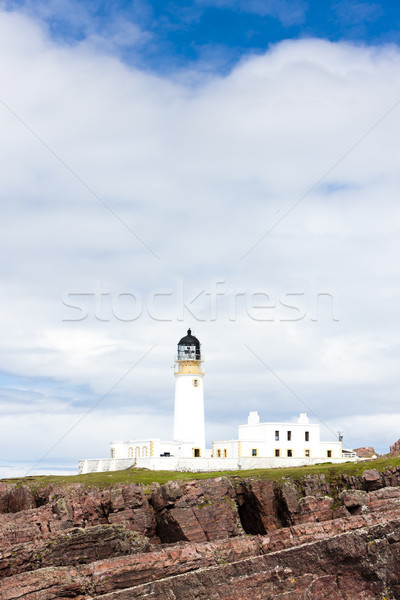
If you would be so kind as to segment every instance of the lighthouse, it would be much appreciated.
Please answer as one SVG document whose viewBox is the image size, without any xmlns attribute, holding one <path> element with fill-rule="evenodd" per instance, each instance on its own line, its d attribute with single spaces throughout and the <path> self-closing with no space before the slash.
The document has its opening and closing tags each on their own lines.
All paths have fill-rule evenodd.
<svg viewBox="0 0 400 600">
<path fill-rule="evenodd" d="M 178 342 L 175 364 L 175 392 L 174 415 L 174 429 L 173 436 L 174 440 L 192 445 L 192 457 L 204 456 L 205 446 L 204 403 L 202 359 L 199 339 L 192 335 L 191 329 L 187 330 L 187 335 Z"/>
<path fill-rule="evenodd" d="M 203 359 L 200 342 L 188 328 L 187 335 L 178 342 L 175 360 L 175 395 L 173 440 L 163 440 L 157 437 L 133 437 L 127 441 L 111 441 L 110 457 L 103 459 L 84 459 L 79 462 L 79 473 L 111 471 L 134 467 L 154 470 L 203 472 L 229 470 L 296 466 L 317 464 L 323 462 L 333 463 L 358 460 L 354 451 L 342 449 L 342 441 L 320 441 L 320 424 L 311 423 L 305 413 L 301 413 L 297 421 L 284 422 L 276 421 L 261 422 L 257 411 L 250 411 L 246 424 L 239 425 L 237 439 L 225 439 L 212 442 L 212 449 L 205 449 L 205 439 L 203 374 L 202 367 Z"/>
</svg>

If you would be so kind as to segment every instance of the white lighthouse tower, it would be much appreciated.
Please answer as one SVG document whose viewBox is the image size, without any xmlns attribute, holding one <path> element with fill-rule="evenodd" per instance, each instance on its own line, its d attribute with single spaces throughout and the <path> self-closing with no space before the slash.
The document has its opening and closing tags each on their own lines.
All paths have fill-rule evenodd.
<svg viewBox="0 0 400 600">
<path fill-rule="evenodd" d="M 203 385 L 202 359 L 199 340 L 191 334 L 191 330 L 188 328 L 187 335 L 178 342 L 178 352 L 175 361 L 175 394 L 174 417 L 174 430 L 173 435 L 174 440 L 192 445 L 192 457 L 204 456 L 205 452 L 204 398 Z"/>
</svg>

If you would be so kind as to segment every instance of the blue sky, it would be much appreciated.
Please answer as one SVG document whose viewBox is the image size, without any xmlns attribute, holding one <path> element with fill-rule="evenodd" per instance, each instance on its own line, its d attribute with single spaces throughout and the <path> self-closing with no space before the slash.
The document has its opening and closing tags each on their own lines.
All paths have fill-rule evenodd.
<svg viewBox="0 0 400 600">
<path fill-rule="evenodd" d="M 0 331 L 0 458 L 0 474 L 24 473 L 33 464 L 59 470 L 76 465 L 79 458 L 107 456 L 109 441 L 143 435 L 169 439 L 172 429 L 174 382 L 172 367 L 176 344 L 190 325 L 201 341 L 206 358 L 205 398 L 208 441 L 233 438 L 251 410 L 258 410 L 263 420 L 292 420 L 308 406 L 329 427 L 322 430 L 325 440 L 340 428 L 349 446 L 372 445 L 384 452 L 400 435 L 399 386 L 399 271 L 394 257 L 400 255 L 398 133 L 400 126 L 400 6 L 395 2 L 199 0 L 195 2 L 76 2 L 69 0 L 10 2 L 0 0 Z"/>
<path fill-rule="evenodd" d="M 229 0 L 163 1 L 99 2 L 91 0 L 83 2 L 71 0 L 46 3 L 18 1 L 9 1 L 5 4 L 11 9 L 24 10 L 28 14 L 38 17 L 46 24 L 52 37 L 56 40 L 71 44 L 96 35 L 112 41 L 114 51 L 127 63 L 160 72 L 168 72 L 196 65 L 212 72 L 225 72 L 230 69 L 244 56 L 254 53 L 262 53 L 272 45 L 284 39 L 318 38 L 333 41 L 350 41 L 359 44 L 398 44 L 400 40 L 400 7 L 397 2 L 381 0 L 374 2 L 343 0 Z"/>
</svg>

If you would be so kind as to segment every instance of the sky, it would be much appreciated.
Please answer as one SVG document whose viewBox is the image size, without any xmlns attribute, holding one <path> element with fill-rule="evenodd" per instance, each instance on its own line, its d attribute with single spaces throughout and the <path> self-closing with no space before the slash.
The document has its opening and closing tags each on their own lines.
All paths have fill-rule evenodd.
<svg viewBox="0 0 400 600">
<path fill-rule="evenodd" d="M 322 439 L 333 440 L 341 430 L 346 447 L 374 446 L 382 454 L 400 437 L 399 378 L 399 245 L 400 5 L 389 1 L 221 0 L 109 2 L 62 0 L 47 1 L 0 1 L 0 327 L 0 478 L 35 473 L 75 473 L 78 459 L 108 457 L 110 440 L 172 436 L 174 385 L 173 366 L 177 343 L 189 326 L 200 340 L 204 357 L 207 441 L 235 438 L 250 409 L 258 411 L 262 421 L 294 421 L 300 412 L 307 412 L 312 422 L 320 422 Z"/>
</svg>

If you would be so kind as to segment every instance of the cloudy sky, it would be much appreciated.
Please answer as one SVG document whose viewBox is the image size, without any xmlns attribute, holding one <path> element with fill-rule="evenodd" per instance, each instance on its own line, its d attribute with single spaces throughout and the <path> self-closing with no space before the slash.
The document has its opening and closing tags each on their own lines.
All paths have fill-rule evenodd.
<svg viewBox="0 0 400 600">
<path fill-rule="evenodd" d="M 400 6 L 390 1 L 304 0 L 216 0 L 101 2 L 96 0 L 0 1 L 0 246 L 0 386 L 0 477 L 36 472 L 73 472 L 80 457 L 108 457 L 110 441 L 147 436 L 171 438 L 174 387 L 173 362 L 176 344 L 190 326 L 201 341 L 204 357 L 207 440 L 233 438 L 251 410 L 258 410 L 262 420 L 292 420 L 302 411 L 322 423 L 323 438 L 332 440 L 341 429 L 348 447 L 372 445 L 382 453 L 400 436 L 399 246 Z"/>
</svg>

